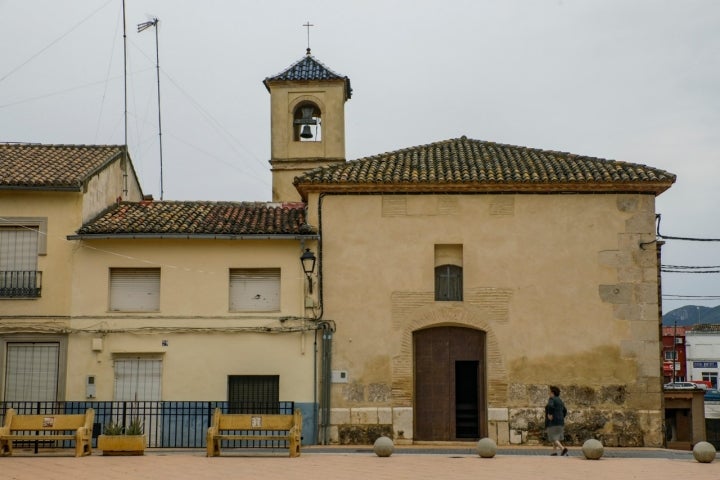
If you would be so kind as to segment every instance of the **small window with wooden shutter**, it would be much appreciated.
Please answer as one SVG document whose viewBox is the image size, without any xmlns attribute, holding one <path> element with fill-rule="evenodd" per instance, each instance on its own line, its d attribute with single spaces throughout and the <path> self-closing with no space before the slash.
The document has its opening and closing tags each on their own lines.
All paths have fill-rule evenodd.
<svg viewBox="0 0 720 480">
<path fill-rule="evenodd" d="M 435 301 L 463 301 L 463 246 L 458 244 L 439 244 L 435 246 Z"/>
<path fill-rule="evenodd" d="M 160 268 L 110 268 L 110 311 L 140 312 L 160 311 Z"/>
<path fill-rule="evenodd" d="M 259 312 L 280 311 L 280 268 L 269 268 L 267 269 L 230 269 L 229 310 L 235 312 Z"/>
</svg>

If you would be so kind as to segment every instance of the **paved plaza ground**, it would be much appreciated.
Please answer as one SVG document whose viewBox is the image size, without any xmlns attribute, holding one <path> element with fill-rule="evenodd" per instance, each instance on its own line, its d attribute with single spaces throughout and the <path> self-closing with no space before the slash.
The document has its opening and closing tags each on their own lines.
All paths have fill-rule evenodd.
<svg viewBox="0 0 720 480">
<path fill-rule="evenodd" d="M 14 457 L 0 457 L 0 480 L 100 479 L 105 480 L 128 479 L 248 479 L 269 480 L 310 479 L 314 480 L 381 479 L 395 480 L 482 479 L 536 480 L 542 479 L 563 480 L 626 479 L 679 480 L 720 480 L 720 457 L 710 464 L 696 463 L 691 452 L 657 449 L 607 449 L 601 460 L 586 460 L 579 448 L 572 449 L 569 457 L 551 457 L 549 448 L 530 448 L 500 449 L 494 458 L 481 458 L 469 448 L 428 447 L 397 448 L 391 457 L 376 457 L 371 447 L 344 448 L 306 447 L 299 458 L 289 458 L 286 454 L 237 450 L 225 452 L 222 457 L 206 458 L 204 450 L 149 450 L 142 457 L 108 457 L 96 450 L 91 457 L 74 458 L 70 449 L 62 451 L 41 451 L 37 455 L 30 450 L 16 450 Z"/>
</svg>

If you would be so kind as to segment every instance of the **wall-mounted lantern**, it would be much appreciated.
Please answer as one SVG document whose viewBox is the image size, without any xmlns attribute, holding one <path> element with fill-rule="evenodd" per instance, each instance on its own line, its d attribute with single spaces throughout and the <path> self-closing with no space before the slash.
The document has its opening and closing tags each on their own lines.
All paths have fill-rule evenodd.
<svg viewBox="0 0 720 480">
<path fill-rule="evenodd" d="M 303 270 L 307 278 L 309 287 L 308 286 L 308 290 L 312 295 L 313 289 L 313 284 L 311 275 L 314 271 L 316 262 L 316 257 L 313 252 L 312 253 L 308 247 L 302 254 L 300 258 Z"/>
</svg>

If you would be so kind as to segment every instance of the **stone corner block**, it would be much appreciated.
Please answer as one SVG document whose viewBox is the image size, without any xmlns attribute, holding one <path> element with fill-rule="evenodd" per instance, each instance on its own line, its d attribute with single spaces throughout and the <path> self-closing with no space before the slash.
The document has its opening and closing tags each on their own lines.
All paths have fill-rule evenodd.
<svg viewBox="0 0 720 480">
<path fill-rule="evenodd" d="M 371 407 L 360 407 L 358 408 L 351 408 L 350 415 L 351 423 L 356 425 L 359 424 L 378 424 L 378 409 Z"/>
<path fill-rule="evenodd" d="M 330 413 L 330 423 L 334 425 L 346 424 L 350 424 L 350 410 L 347 408 L 331 408 Z"/>
<path fill-rule="evenodd" d="M 506 408 L 488 408 L 488 420 L 491 421 L 505 421 L 505 422 L 509 421 L 509 410 Z"/>
</svg>

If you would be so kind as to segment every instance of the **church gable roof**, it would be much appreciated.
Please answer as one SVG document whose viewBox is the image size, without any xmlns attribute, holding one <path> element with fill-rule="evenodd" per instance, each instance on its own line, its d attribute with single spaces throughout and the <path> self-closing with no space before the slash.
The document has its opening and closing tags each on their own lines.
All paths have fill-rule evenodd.
<svg viewBox="0 0 720 480">
<path fill-rule="evenodd" d="M 273 76 L 265 78 L 263 82 L 269 92 L 270 90 L 269 84 L 274 81 L 301 81 L 324 80 L 344 80 L 345 84 L 345 100 L 351 97 L 352 91 L 349 78 L 333 71 L 327 67 L 313 56 L 308 53 L 306 56 L 299 60 L 283 71 Z"/>
<path fill-rule="evenodd" d="M 119 158 L 124 152 L 124 147 L 111 145 L 107 146 L 30 144 L 10 144 L 0 144 L 0 189 L 7 188 L 19 189 L 30 188 L 35 189 L 39 188 L 51 190 L 55 189 L 79 191 L 86 180 L 113 161 Z"/>
<path fill-rule="evenodd" d="M 175 201 L 143 201 L 120 203 L 94 220 L 80 228 L 77 232 L 79 238 L 134 236 L 151 237 L 196 236 L 263 236 L 306 235 L 313 234 L 306 225 L 304 204 L 300 203 L 228 202 Z"/>
<path fill-rule="evenodd" d="M 554 151 L 550 151 L 470 139 L 462 137 L 358 159 L 350 162 L 314 169 L 296 178 L 294 183 L 304 197 L 309 191 L 431 192 L 495 192 L 499 193 L 522 192 L 650 192 L 658 194 L 670 187 L 675 180 L 675 175 L 648 166 Z"/>
</svg>

